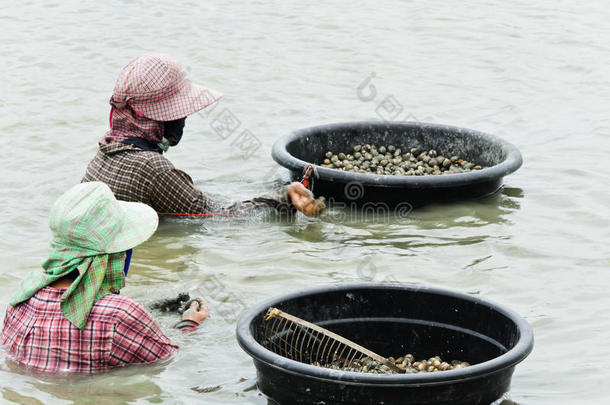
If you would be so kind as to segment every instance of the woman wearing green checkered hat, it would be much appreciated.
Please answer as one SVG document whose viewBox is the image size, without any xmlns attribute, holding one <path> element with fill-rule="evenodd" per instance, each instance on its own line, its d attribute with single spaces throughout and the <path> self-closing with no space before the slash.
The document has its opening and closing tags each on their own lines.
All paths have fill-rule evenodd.
<svg viewBox="0 0 610 405">
<path fill-rule="evenodd" d="M 132 364 L 151 363 L 171 357 L 178 348 L 166 337 L 148 311 L 138 303 L 117 293 L 125 284 L 132 248 L 147 240 L 157 228 L 158 216 L 153 209 L 142 203 L 117 201 L 109 187 L 101 182 L 81 183 L 67 191 L 55 202 L 50 215 L 51 239 L 48 258 L 40 269 L 27 274 L 20 288 L 14 295 L 7 310 L 0 339 L 0 345 L 5 346 L 12 358 L 36 370 L 46 372 L 81 372 L 92 373 Z M 192 330 L 209 316 L 207 307 L 193 303 L 177 326 L 184 331 Z"/>
</svg>

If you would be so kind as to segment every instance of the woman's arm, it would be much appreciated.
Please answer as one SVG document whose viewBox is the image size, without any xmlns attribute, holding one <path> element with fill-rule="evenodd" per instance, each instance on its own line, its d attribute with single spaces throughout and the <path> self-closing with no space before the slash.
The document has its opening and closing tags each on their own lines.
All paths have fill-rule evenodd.
<svg viewBox="0 0 610 405">
<path fill-rule="evenodd" d="M 294 182 L 284 188 L 279 190 L 271 196 L 259 197 L 236 203 L 224 208 L 195 187 L 192 180 L 188 174 L 175 168 L 159 173 L 153 181 L 150 199 L 153 208 L 158 212 L 191 214 L 246 215 L 253 212 L 262 211 L 267 211 L 279 214 L 290 214 L 297 210 L 308 216 L 318 216 L 325 208 L 323 203 L 314 199 L 312 195 L 299 182 Z"/>
<path fill-rule="evenodd" d="M 130 364 L 140 364 L 153 363 L 171 357 L 178 349 L 161 330 L 151 314 L 141 305 L 133 301 L 117 314 L 108 362 L 111 367 L 118 367 Z"/>
<path fill-rule="evenodd" d="M 182 321 L 175 326 L 183 332 L 183 333 L 191 331 L 196 328 L 206 319 L 210 317 L 209 311 L 207 305 L 203 299 L 204 298 L 199 297 L 193 300 L 189 308 L 183 313 L 182 317 Z"/>
</svg>

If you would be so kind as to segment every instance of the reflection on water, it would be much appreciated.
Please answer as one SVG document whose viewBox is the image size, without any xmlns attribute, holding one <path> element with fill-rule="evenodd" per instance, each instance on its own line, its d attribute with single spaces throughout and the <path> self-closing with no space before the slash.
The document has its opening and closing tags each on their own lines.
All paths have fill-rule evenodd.
<svg viewBox="0 0 610 405">
<path fill-rule="evenodd" d="M 413 216 L 417 221 L 419 227 L 423 229 L 428 229 L 441 227 L 448 228 L 455 226 L 464 226 L 481 227 L 492 224 L 503 224 L 511 221 L 509 216 L 520 209 L 520 201 L 524 196 L 523 190 L 519 188 L 514 188 L 504 187 L 489 196 L 479 199 L 455 204 L 439 204 L 427 206 L 413 211 Z"/>
<path fill-rule="evenodd" d="M 158 364 L 150 367 L 144 366 L 138 366 L 115 370 L 110 372 L 91 376 L 83 375 L 49 375 L 35 372 L 7 358 L 4 364 L 6 368 L 0 367 L 0 373 L 10 372 L 22 376 L 37 393 L 36 397 L 40 398 L 42 393 L 48 398 L 54 398 L 53 403 L 60 400 L 72 401 L 79 397 L 79 403 L 92 404 L 107 401 L 111 403 L 125 403 L 143 398 L 151 402 L 162 402 L 162 390 L 153 380 L 164 371 L 163 364 Z M 30 398 L 24 397 L 10 389 L 3 389 L 3 398 L 21 403 L 33 403 Z"/>
<path fill-rule="evenodd" d="M 492 195 L 478 200 L 449 204 L 435 204 L 415 209 L 405 218 L 393 214 L 352 212 L 335 208 L 321 216 L 320 221 L 314 222 L 306 222 L 287 228 L 285 232 L 292 237 L 305 242 L 336 242 L 349 246 L 390 246 L 405 251 L 426 246 L 467 245 L 479 243 L 490 237 L 499 237 L 499 235 L 486 235 L 479 232 L 466 231 L 466 228 L 488 227 L 489 225 L 509 223 L 511 214 L 520 209 L 520 201 L 523 197 L 523 190 L 516 188 L 504 188 Z M 336 221 L 339 217 L 343 221 Z"/>
</svg>

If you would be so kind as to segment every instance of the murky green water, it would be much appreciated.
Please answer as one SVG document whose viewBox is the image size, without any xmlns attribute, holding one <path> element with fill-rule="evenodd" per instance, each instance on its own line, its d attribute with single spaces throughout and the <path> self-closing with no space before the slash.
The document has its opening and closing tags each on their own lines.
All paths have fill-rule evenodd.
<svg viewBox="0 0 610 405">
<path fill-rule="evenodd" d="M 237 135 L 222 139 L 209 125 L 214 113 L 189 118 L 183 143 L 167 155 L 178 167 L 187 171 L 204 191 L 228 201 L 268 191 L 282 174 L 269 157 L 273 140 L 293 129 L 322 123 L 379 118 L 375 108 L 390 95 L 403 106 L 399 117 L 473 128 L 503 137 L 520 147 L 526 162 L 498 194 L 480 201 L 425 207 L 400 220 L 341 219 L 336 215 L 278 223 L 165 220 L 154 237 L 136 250 L 125 294 L 143 302 L 184 291 L 203 291 L 214 315 L 199 332 L 182 337 L 170 328 L 176 318 L 158 314 L 159 322 L 183 349 L 169 364 L 123 370 L 92 378 L 42 379 L 0 359 L 0 398 L 7 403 L 180 403 L 266 404 L 255 388 L 255 370 L 250 359 L 239 349 L 233 334 L 240 310 L 279 293 L 312 286 L 354 281 L 395 279 L 404 282 L 446 287 L 491 298 L 521 313 L 535 329 L 536 349 L 516 370 L 509 398 L 520 404 L 605 404 L 610 391 L 607 383 L 610 330 L 608 282 L 610 266 L 609 120 L 610 11 L 604 1 L 576 2 L 560 1 L 456 2 L 451 5 L 424 1 L 350 2 L 232 2 L 106 1 L 6 3 L 0 12 L 0 56 L 3 69 L 0 84 L 0 131 L 3 142 L 0 227 L 1 231 L 0 310 L 2 314 L 21 277 L 44 261 L 48 239 L 47 216 L 52 202 L 67 188 L 79 181 L 107 125 L 108 99 L 120 68 L 133 56 L 150 51 L 168 52 L 184 63 L 192 80 L 221 90 L 226 95 L 215 114 L 226 108 L 242 123 L 236 133 L 249 129 L 263 144 L 248 160 L 231 145 Z M 373 72 L 376 97 L 363 102 L 355 90 Z M 192 388 L 217 387 L 203 394 Z"/>
</svg>

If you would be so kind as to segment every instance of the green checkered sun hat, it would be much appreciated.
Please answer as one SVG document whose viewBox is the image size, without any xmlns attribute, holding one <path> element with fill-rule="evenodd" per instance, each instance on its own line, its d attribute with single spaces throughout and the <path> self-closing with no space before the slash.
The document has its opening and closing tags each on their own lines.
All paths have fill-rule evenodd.
<svg viewBox="0 0 610 405">
<path fill-rule="evenodd" d="M 49 249 L 49 256 L 40 270 L 34 271 L 27 275 L 18 291 L 11 300 L 11 305 L 15 306 L 26 301 L 42 289 L 76 270 L 79 274 L 62 296 L 61 303 L 62 311 L 71 322 L 81 329 L 85 326 L 90 311 L 95 301 L 107 294 L 117 292 L 124 286 L 125 278 L 123 271 L 126 256 L 125 252 L 148 239 L 156 230 L 158 223 L 157 213 L 150 207 L 142 203 L 117 201 L 107 184 L 99 182 L 89 182 L 76 185 L 59 197 L 51 209 L 50 222 L 52 237 Z"/>
<path fill-rule="evenodd" d="M 148 239 L 156 230 L 158 223 L 158 217 L 154 209 L 142 203 L 117 201 L 107 184 L 99 182 L 87 182 L 76 185 L 61 196 L 55 203 L 50 214 L 50 227 L 53 234 L 53 242 L 63 246 L 77 246 L 84 251 L 89 251 L 93 254 L 122 252 L 132 248 Z"/>
</svg>

